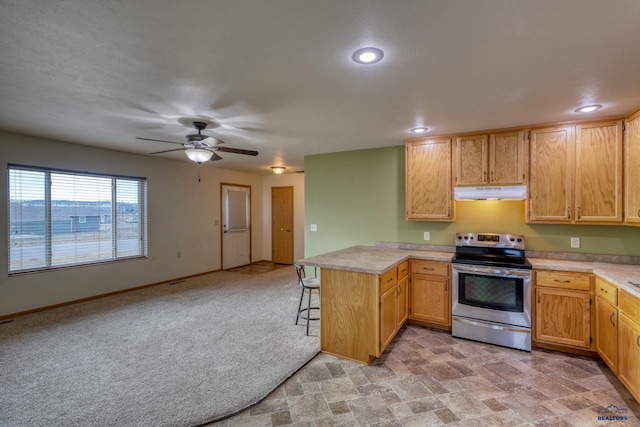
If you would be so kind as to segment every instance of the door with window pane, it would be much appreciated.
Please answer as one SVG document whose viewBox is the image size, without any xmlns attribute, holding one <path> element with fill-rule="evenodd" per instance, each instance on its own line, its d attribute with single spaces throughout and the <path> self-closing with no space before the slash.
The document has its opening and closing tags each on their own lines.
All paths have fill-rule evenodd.
<svg viewBox="0 0 640 427">
<path fill-rule="evenodd" d="M 228 269 L 249 264 L 251 262 L 250 209 L 250 187 L 235 185 L 228 185 L 222 184 L 222 217 L 223 221 L 222 254 L 222 269 Z"/>
</svg>

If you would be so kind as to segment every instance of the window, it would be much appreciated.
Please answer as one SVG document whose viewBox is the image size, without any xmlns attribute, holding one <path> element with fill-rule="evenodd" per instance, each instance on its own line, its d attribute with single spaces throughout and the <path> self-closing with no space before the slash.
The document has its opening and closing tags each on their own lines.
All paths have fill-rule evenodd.
<svg viewBox="0 0 640 427">
<path fill-rule="evenodd" d="M 14 273 L 63 267 L 135 257 L 144 257 L 147 253 L 146 220 L 146 178 L 103 175 L 25 166 L 10 164 L 8 168 L 9 178 L 9 274 Z"/>
</svg>

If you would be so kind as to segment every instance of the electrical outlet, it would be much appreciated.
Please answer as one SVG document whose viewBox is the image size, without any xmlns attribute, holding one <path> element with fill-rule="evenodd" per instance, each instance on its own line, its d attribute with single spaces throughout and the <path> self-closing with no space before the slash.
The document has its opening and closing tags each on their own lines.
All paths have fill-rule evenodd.
<svg viewBox="0 0 640 427">
<path fill-rule="evenodd" d="M 181 251 L 177 251 L 177 258 L 181 258 Z"/>
<path fill-rule="evenodd" d="M 580 238 L 578 237 L 571 237 L 571 248 L 580 248 Z"/>
<path fill-rule="evenodd" d="M 319 231 L 318 230 L 318 225 L 316 224 L 311 224 L 310 227 L 310 231 L 315 232 Z"/>
<path fill-rule="evenodd" d="M 424 231 L 423 238 L 425 241 L 429 241 L 430 239 L 430 232 L 425 232 Z"/>
</svg>

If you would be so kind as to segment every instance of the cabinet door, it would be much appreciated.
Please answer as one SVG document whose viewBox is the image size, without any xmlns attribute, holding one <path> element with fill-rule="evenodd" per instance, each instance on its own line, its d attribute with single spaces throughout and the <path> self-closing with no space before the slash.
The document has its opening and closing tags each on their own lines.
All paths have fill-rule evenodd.
<svg viewBox="0 0 640 427">
<path fill-rule="evenodd" d="M 591 348 L 591 335 L 590 294 L 585 292 L 551 288 L 536 287 L 536 325 L 535 338 L 538 341 L 587 349 Z"/>
<path fill-rule="evenodd" d="M 625 128 L 625 148 L 624 152 L 625 156 L 625 176 L 624 180 L 625 184 L 625 195 L 626 205 L 625 207 L 626 223 L 634 225 L 640 225 L 640 111 L 632 116 L 626 121 Z"/>
<path fill-rule="evenodd" d="M 391 342 L 396 332 L 397 321 L 396 300 L 397 287 L 395 286 L 384 292 L 380 297 L 380 325 L 381 331 L 380 335 L 381 339 L 381 346 L 380 351 L 382 352 L 387 345 Z"/>
<path fill-rule="evenodd" d="M 596 300 L 596 348 L 598 353 L 611 369 L 615 373 L 617 373 L 618 351 L 618 309 L 601 297 L 597 295 Z"/>
<path fill-rule="evenodd" d="M 526 183 L 526 176 L 525 167 L 527 163 L 525 157 L 525 131 L 509 132 L 490 134 L 489 152 L 489 183 L 492 185 L 521 185 Z"/>
<path fill-rule="evenodd" d="M 411 279 L 410 306 L 410 317 L 413 319 L 442 324 L 447 325 L 451 325 L 450 316 L 450 312 L 451 302 L 449 290 L 449 279 L 443 277 L 416 275 L 412 275 Z"/>
<path fill-rule="evenodd" d="M 634 396 L 636 399 L 640 399 L 640 326 L 622 312 L 619 313 L 619 333 L 618 337 L 619 347 L 619 352 L 618 377 Z"/>
<path fill-rule="evenodd" d="M 576 127 L 575 202 L 575 222 L 622 222 L 622 159 L 622 121 L 580 125 Z"/>
<path fill-rule="evenodd" d="M 439 138 L 435 139 L 417 140 L 406 143 L 406 215 L 408 220 L 422 220 L 449 221 L 453 220 L 452 177 L 452 142 L 450 138 Z"/>
<path fill-rule="evenodd" d="M 488 173 L 487 168 L 488 164 L 489 148 L 488 139 L 486 135 L 476 135 L 474 136 L 460 137 L 456 138 L 456 186 L 469 186 L 484 185 L 488 183 Z"/>
<path fill-rule="evenodd" d="M 404 278 L 398 281 L 397 290 L 397 315 L 398 313 L 397 330 L 404 324 L 408 317 L 409 306 L 408 291 L 408 278 L 406 275 Z"/>
<path fill-rule="evenodd" d="M 571 223 L 573 216 L 572 210 L 574 146 L 574 130 L 572 126 L 554 128 L 531 131 L 529 184 L 527 214 L 527 221 L 532 222 Z"/>
</svg>

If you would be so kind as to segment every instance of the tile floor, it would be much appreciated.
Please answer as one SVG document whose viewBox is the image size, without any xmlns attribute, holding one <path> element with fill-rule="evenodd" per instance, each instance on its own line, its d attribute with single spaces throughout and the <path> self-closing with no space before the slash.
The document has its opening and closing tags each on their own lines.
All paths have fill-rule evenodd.
<svg viewBox="0 0 640 427">
<path fill-rule="evenodd" d="M 219 427 L 252 426 L 293 426 L 297 427 L 354 426 L 405 427 L 438 425 L 457 426 L 636 426 L 640 425 L 640 407 L 603 362 L 595 359 L 536 349 L 530 353 L 451 337 L 449 333 L 407 324 L 399 333 L 383 355 L 371 365 L 367 366 L 321 353 L 260 403 L 232 417 L 209 425 Z M 617 417 L 628 419 L 606 420 L 598 417 Z"/>
</svg>

